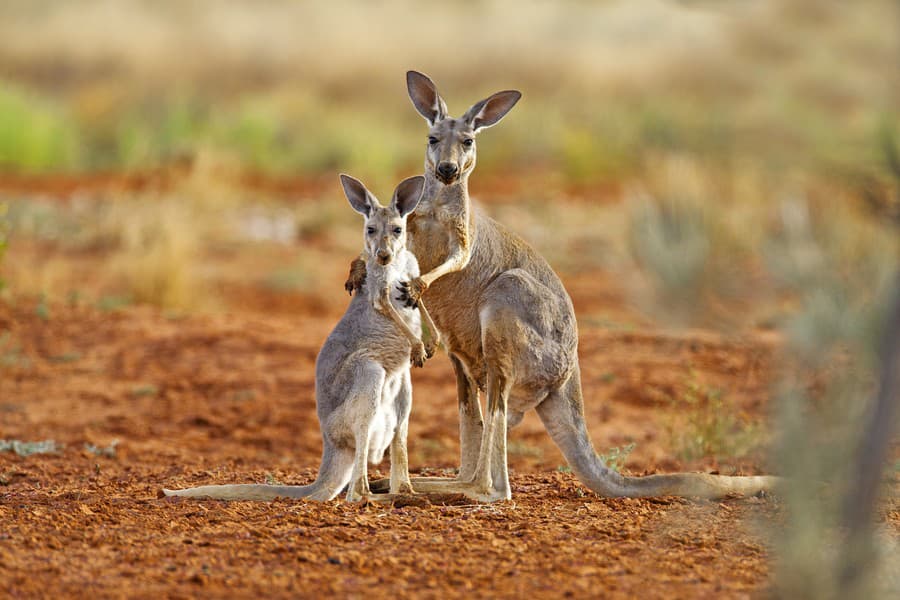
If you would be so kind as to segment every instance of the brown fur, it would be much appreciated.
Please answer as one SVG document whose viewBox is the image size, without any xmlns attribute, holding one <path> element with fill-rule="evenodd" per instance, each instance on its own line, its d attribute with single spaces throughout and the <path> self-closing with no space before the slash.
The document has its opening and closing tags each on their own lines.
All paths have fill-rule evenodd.
<svg viewBox="0 0 900 600">
<path fill-rule="evenodd" d="M 409 247 L 417 258 L 422 275 L 407 286 L 411 304 L 423 297 L 443 338 L 457 374 L 461 427 L 461 468 L 456 480 L 414 479 L 416 491 L 460 492 L 479 500 L 490 501 L 510 498 L 506 449 L 506 428 L 519 422 L 527 410 L 535 408 L 553 439 L 560 447 L 578 477 L 595 492 L 604 496 L 723 495 L 732 492 L 754 493 L 774 486 L 774 477 L 726 477 L 688 473 L 629 478 L 608 469 L 594 451 L 586 430 L 577 353 L 578 331 L 572 302 L 557 275 L 543 258 L 521 238 L 472 207 L 468 192 L 468 178 L 475 164 L 475 146 L 464 141 L 499 121 L 519 98 L 518 92 L 499 92 L 476 104 L 460 119 L 451 119 L 431 80 L 414 71 L 407 74 L 409 92 L 414 105 L 431 126 L 426 158 L 425 191 L 419 205 L 409 219 Z M 478 399 L 478 389 L 487 394 L 487 415 L 484 419 Z M 449 178 L 439 169 L 444 163 L 458 167 L 455 175 Z"/>
</svg>

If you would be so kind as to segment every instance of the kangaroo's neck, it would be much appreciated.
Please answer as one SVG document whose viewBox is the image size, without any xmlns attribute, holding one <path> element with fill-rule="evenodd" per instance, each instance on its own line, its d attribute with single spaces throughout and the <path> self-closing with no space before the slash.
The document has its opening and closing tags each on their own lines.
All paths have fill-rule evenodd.
<svg viewBox="0 0 900 600">
<path fill-rule="evenodd" d="M 377 298 L 381 293 L 385 289 L 390 285 L 391 273 L 390 265 L 383 265 L 373 256 L 369 256 L 366 262 L 366 287 L 369 298 Z"/>
<path fill-rule="evenodd" d="M 422 199 L 425 202 L 435 207 L 442 206 L 458 206 L 468 208 L 470 203 L 468 191 L 468 174 L 464 175 L 452 184 L 446 185 L 439 181 L 430 170 L 426 170 L 425 183 Z"/>
<path fill-rule="evenodd" d="M 370 298 L 376 298 L 385 290 L 389 289 L 396 283 L 408 278 L 410 256 L 405 250 L 396 254 L 389 265 L 383 265 L 374 257 L 367 257 L 366 264 L 366 289 Z"/>
</svg>

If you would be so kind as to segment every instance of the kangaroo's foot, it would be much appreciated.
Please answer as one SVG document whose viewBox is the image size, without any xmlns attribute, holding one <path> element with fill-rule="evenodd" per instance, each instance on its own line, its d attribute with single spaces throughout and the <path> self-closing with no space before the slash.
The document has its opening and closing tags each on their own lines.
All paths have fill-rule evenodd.
<svg viewBox="0 0 900 600">
<path fill-rule="evenodd" d="M 418 484 L 425 484 L 445 482 L 454 482 L 463 483 L 463 481 L 457 478 L 439 477 L 411 477 L 411 491 L 415 489 L 415 493 L 419 493 Z M 390 481 L 387 477 L 369 481 L 370 489 L 373 493 L 390 493 Z"/>
<path fill-rule="evenodd" d="M 511 493 L 507 490 L 502 490 L 471 480 L 463 480 L 456 478 L 423 477 L 412 479 L 413 487 L 418 494 L 461 494 L 475 501 L 488 503 L 511 499 Z"/>
<path fill-rule="evenodd" d="M 409 503 L 411 497 L 415 497 L 415 494 L 411 493 L 398 493 L 394 494 L 390 493 L 376 493 L 372 492 L 355 498 L 350 501 L 357 502 L 368 502 L 382 504 L 392 504 L 396 502 Z"/>
<path fill-rule="evenodd" d="M 426 495 L 433 494 L 447 495 L 454 494 L 461 494 L 474 501 L 488 503 L 511 499 L 511 494 L 507 491 L 498 490 L 492 487 L 487 487 L 472 481 L 444 480 L 414 483 L 417 493 Z"/>
</svg>

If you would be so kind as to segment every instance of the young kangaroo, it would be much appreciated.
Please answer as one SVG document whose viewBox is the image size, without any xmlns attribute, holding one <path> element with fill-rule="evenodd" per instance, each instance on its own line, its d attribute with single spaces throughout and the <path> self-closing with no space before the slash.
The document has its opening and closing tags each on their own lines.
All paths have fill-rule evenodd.
<svg viewBox="0 0 900 600">
<path fill-rule="evenodd" d="M 204 486 L 181 490 L 164 490 L 165 495 L 244 500 L 266 500 L 283 497 L 331 500 L 349 483 L 347 499 L 351 501 L 367 497 L 377 500 L 391 497 L 371 496 L 367 475 L 367 460 L 379 463 L 390 444 L 390 494 L 411 493 L 406 444 L 411 401 L 410 362 L 420 367 L 433 353 L 437 338 L 436 329 L 421 302 L 418 312 L 405 307 L 400 299 L 397 286 L 402 281 L 418 277 L 419 271 L 414 255 L 406 249 L 406 220 L 421 198 L 424 181 L 422 176 L 408 178 L 399 184 L 388 207 L 382 207 L 373 195 L 357 179 L 341 174 L 343 188 L 352 207 L 365 216 L 365 250 L 368 281 L 356 296 L 320 350 L 316 365 L 316 403 L 323 439 L 323 456 L 315 483 L 302 486 L 257 485 L 253 484 Z M 427 347 L 421 340 L 420 312 L 428 325 L 431 336 Z"/>
<path fill-rule="evenodd" d="M 420 72 L 407 72 L 407 88 L 413 104 L 429 125 L 425 164 L 425 190 L 421 201 L 409 220 L 409 244 L 424 273 L 404 286 L 407 302 L 413 305 L 424 297 L 441 333 L 456 373 L 460 414 L 461 464 L 457 479 L 423 478 L 414 481 L 417 492 L 460 492 L 478 500 L 491 501 L 510 498 L 506 444 L 507 428 L 519 423 L 527 410 L 534 408 L 580 480 L 600 496 L 720 496 L 732 492 L 754 493 L 774 486 L 774 477 L 731 477 L 689 473 L 626 477 L 608 468 L 593 449 L 585 423 L 577 352 L 578 334 L 573 305 L 558 276 L 538 253 L 519 237 L 471 206 L 467 184 L 476 162 L 475 134 L 499 122 L 521 97 L 518 91 L 501 91 L 473 105 L 461 118 L 452 118 L 432 81 Z M 366 276 L 364 266 L 357 261 L 351 269 L 350 290 Z M 479 388 L 487 393 L 487 421 L 483 419 L 478 397 Z"/>
</svg>

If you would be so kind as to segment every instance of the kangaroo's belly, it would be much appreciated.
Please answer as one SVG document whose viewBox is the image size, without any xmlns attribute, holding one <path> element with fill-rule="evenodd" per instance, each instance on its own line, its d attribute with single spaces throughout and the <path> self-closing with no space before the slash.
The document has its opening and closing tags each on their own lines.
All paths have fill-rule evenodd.
<svg viewBox="0 0 900 600">
<path fill-rule="evenodd" d="M 558 277 L 544 260 L 522 240 L 487 218 L 479 218 L 478 231 L 469 262 L 465 268 L 437 279 L 424 294 L 423 299 L 443 337 L 448 350 L 462 360 L 480 387 L 484 389 L 490 361 L 502 360 L 508 364 L 515 380 L 512 393 L 524 407 L 564 383 L 577 359 L 577 329 L 572 304 Z M 494 352 L 485 349 L 485 340 L 493 338 Z"/>
<path fill-rule="evenodd" d="M 369 461 L 374 464 L 381 462 L 393 439 L 405 408 L 408 412 L 409 407 L 404 394 L 401 393 L 405 374 L 401 369 L 393 374 L 389 374 L 384 383 L 370 426 L 369 449 Z"/>
</svg>

